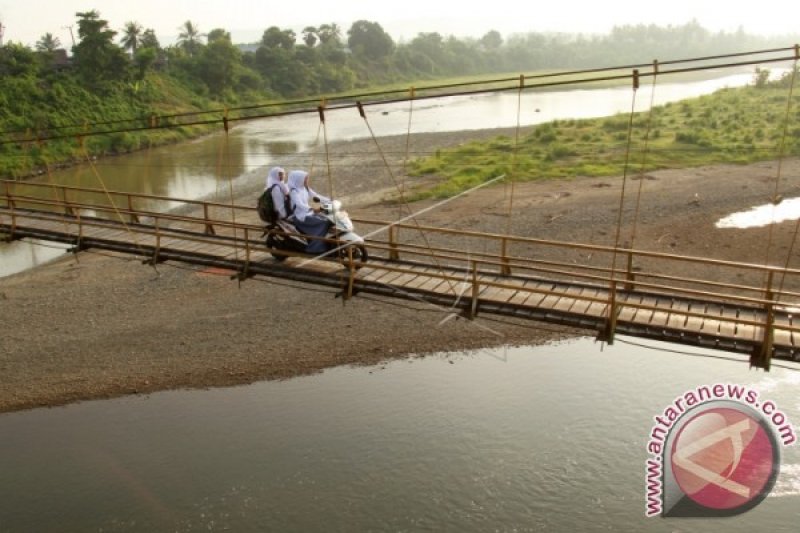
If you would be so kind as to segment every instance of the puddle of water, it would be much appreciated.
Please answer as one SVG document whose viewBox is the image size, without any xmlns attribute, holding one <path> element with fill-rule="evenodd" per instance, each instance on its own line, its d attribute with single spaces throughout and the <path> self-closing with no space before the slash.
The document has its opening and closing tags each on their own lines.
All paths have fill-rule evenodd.
<svg viewBox="0 0 800 533">
<path fill-rule="evenodd" d="M 747 211 L 738 212 L 728 216 L 720 220 L 716 223 L 716 228 L 729 228 L 742 229 L 766 226 L 773 223 L 777 224 L 789 220 L 797 220 L 800 216 L 800 198 L 791 198 L 783 201 L 777 205 L 770 204 L 754 207 Z"/>
</svg>

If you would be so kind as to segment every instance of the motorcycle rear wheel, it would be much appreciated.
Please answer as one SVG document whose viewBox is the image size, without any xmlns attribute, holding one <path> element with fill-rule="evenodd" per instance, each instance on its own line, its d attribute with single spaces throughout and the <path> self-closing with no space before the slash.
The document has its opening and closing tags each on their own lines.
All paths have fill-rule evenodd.
<svg viewBox="0 0 800 533">
<path fill-rule="evenodd" d="M 282 248 L 279 244 L 280 241 L 278 237 L 274 235 L 269 235 L 266 240 L 266 244 L 270 249 L 279 250 Z M 281 262 L 287 260 L 287 255 L 276 253 L 272 250 L 271 254 L 275 260 Z"/>
</svg>

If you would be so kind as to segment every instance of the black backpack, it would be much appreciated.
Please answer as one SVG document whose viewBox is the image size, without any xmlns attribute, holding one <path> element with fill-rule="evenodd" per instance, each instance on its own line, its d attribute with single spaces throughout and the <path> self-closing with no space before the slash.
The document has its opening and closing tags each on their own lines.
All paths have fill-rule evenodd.
<svg viewBox="0 0 800 533">
<path fill-rule="evenodd" d="M 277 223 L 279 217 L 273 201 L 272 192 L 273 188 L 278 184 L 274 184 L 267 189 L 265 189 L 258 199 L 257 206 L 257 211 L 259 216 L 262 221 L 270 225 L 273 225 Z M 288 196 L 285 196 L 284 200 L 285 204 L 285 209 L 287 216 L 291 214 L 290 203 Z"/>
</svg>

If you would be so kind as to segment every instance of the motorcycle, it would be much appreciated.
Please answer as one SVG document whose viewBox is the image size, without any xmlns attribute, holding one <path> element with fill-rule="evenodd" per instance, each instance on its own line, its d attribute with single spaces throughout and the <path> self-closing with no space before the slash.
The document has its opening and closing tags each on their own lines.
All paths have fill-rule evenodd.
<svg viewBox="0 0 800 533">
<path fill-rule="evenodd" d="M 315 197 L 311 204 L 319 209 L 319 213 L 325 217 L 330 223 L 325 238 L 334 242 L 326 242 L 328 252 L 322 252 L 324 257 L 334 258 L 337 256 L 342 259 L 347 260 L 350 256 L 348 249 L 352 249 L 352 256 L 355 261 L 364 262 L 368 261 L 368 255 L 363 238 L 354 232 L 354 226 L 347 212 L 342 209 L 342 204 L 338 199 L 330 202 L 321 202 Z M 316 255 L 307 253 L 307 248 L 312 239 L 299 232 L 289 220 L 279 220 L 276 224 L 269 226 L 266 231 L 266 244 L 269 248 L 277 250 L 310 255 Z M 272 252 L 273 257 L 279 261 L 284 261 L 289 255 Z"/>
</svg>

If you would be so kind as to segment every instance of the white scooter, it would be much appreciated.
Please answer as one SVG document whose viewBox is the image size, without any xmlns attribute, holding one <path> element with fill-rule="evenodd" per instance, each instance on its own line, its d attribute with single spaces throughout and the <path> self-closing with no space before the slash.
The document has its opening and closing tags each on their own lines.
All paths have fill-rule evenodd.
<svg viewBox="0 0 800 533">
<path fill-rule="evenodd" d="M 325 257 L 348 259 L 350 255 L 348 249 L 352 249 L 352 256 L 355 261 L 364 262 L 368 261 L 368 255 L 363 238 L 354 232 L 354 226 L 347 212 L 343 210 L 339 200 L 321 203 L 318 198 L 314 197 L 311 205 L 331 223 L 325 238 L 335 242 L 327 242 L 328 252 Z M 311 239 L 299 232 L 289 220 L 279 220 L 276 224 L 268 228 L 266 242 L 269 248 L 297 253 L 309 254 L 306 251 Z M 279 261 L 285 260 L 288 255 L 272 252 L 273 257 Z"/>
</svg>

